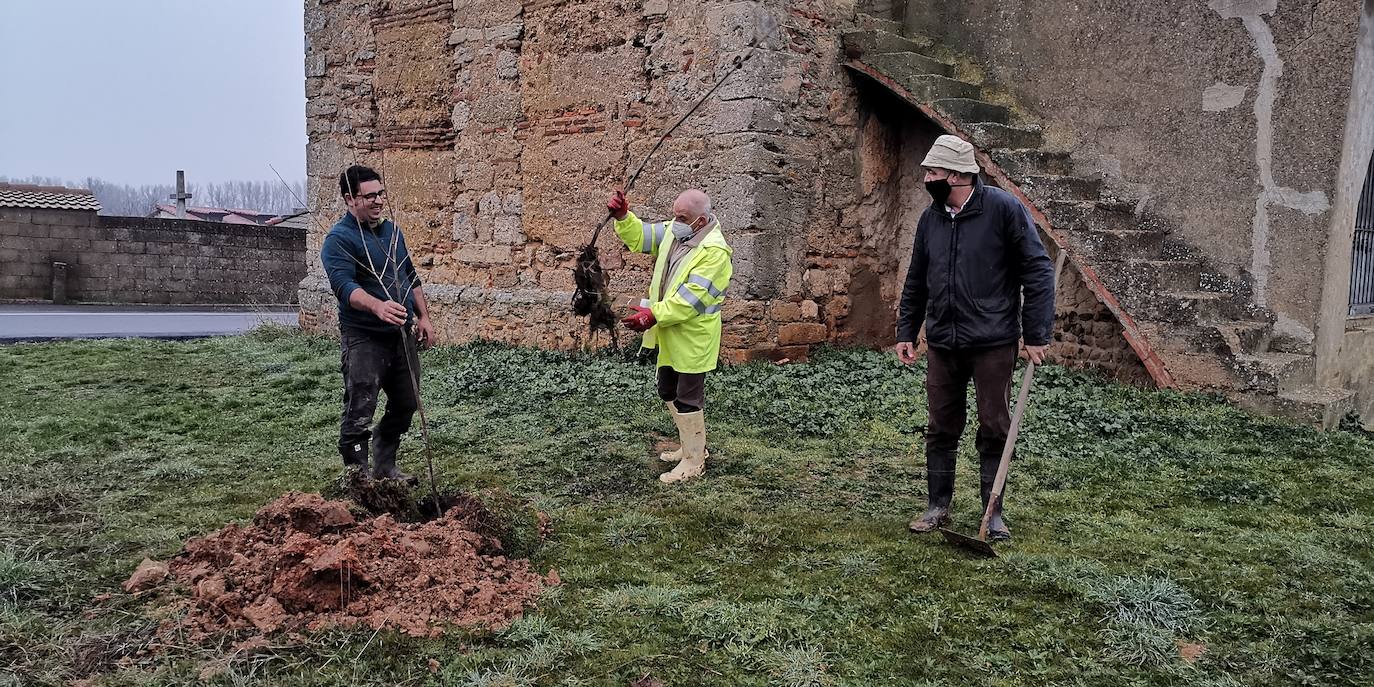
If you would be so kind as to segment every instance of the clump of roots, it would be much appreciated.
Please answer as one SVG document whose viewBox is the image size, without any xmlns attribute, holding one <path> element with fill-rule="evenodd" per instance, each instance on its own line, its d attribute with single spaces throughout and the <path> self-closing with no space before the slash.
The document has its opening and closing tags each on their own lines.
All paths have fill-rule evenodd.
<svg viewBox="0 0 1374 687">
<path fill-rule="evenodd" d="M 572 309 L 576 315 L 589 317 L 589 331 L 592 335 L 601 330 L 609 332 L 614 346 L 618 349 L 618 338 L 616 328 L 617 319 L 613 311 L 609 293 L 607 275 L 599 261 L 599 251 L 595 245 L 587 245 L 579 255 L 574 270 L 575 289 L 572 300 Z"/>
</svg>

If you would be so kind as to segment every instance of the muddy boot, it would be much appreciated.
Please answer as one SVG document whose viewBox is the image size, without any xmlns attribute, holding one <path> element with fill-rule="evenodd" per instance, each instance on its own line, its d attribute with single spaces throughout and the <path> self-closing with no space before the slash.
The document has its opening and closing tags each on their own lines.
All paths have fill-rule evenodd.
<svg viewBox="0 0 1374 687">
<path fill-rule="evenodd" d="M 400 471 L 396 464 L 396 455 L 400 442 L 400 436 L 393 439 L 383 438 L 380 434 L 374 437 L 373 446 L 374 459 L 372 473 L 373 479 L 382 479 L 401 480 L 412 485 L 418 484 L 418 479 L 412 475 Z"/>
<path fill-rule="evenodd" d="M 340 445 L 339 449 L 343 462 L 345 472 L 362 471 L 365 475 L 369 469 L 368 452 L 368 442 L 364 439 L 345 445 Z"/>
<path fill-rule="evenodd" d="M 680 419 L 682 414 L 677 411 L 675 404 L 671 401 L 667 401 L 665 404 L 670 415 L 673 419 L 678 431 L 680 447 L 676 450 L 663 452 L 658 456 L 660 461 L 672 463 L 676 463 L 682 460 L 684 456 L 684 450 L 681 446 L 685 433 L 683 427 L 683 421 Z"/>
<path fill-rule="evenodd" d="M 659 476 L 660 481 L 670 484 L 701 476 L 704 472 L 706 458 L 704 418 L 704 410 L 691 413 L 680 413 L 675 415 L 682 442 L 683 458 L 673 470 Z"/>
<path fill-rule="evenodd" d="M 925 533 L 933 531 L 950 523 L 950 508 L 954 487 L 954 456 L 927 450 L 928 508 L 921 516 L 909 523 L 909 530 L 914 533 Z"/>
<path fill-rule="evenodd" d="M 679 413 L 676 408 L 674 402 L 666 402 L 667 407 L 673 419 L 678 431 L 680 448 L 672 451 L 662 452 L 659 456 L 660 461 L 671 463 L 679 463 L 685 456 L 684 450 L 681 446 L 688 431 L 684 426 L 685 418 L 687 414 Z M 710 457 L 709 450 L 705 450 L 706 459 Z"/>
<path fill-rule="evenodd" d="M 990 458 L 985 456 L 980 459 L 980 495 L 984 514 L 986 511 L 1000 460 L 1000 456 Z M 999 499 L 988 521 L 988 536 L 990 540 L 1007 540 L 1011 539 L 1011 534 L 1002 516 L 1002 499 Z M 1004 481 L 1003 490 L 1003 497 L 1005 494 L 1006 484 Z"/>
<path fill-rule="evenodd" d="M 418 485 L 419 481 L 414 475 L 400 471 L 396 465 L 394 460 L 387 462 L 377 461 L 372 470 L 372 475 L 373 479 L 380 480 L 384 479 L 393 480 L 400 480 L 412 486 Z"/>
</svg>

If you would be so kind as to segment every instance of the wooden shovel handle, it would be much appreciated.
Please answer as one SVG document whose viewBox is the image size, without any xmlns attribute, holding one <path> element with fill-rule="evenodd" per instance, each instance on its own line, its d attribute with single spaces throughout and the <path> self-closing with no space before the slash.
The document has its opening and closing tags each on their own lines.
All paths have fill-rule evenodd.
<svg viewBox="0 0 1374 687">
<path fill-rule="evenodd" d="M 1020 425 L 1023 417 L 1033 379 L 1035 364 L 1028 360 L 1022 381 L 1007 438 L 1003 450 L 994 482 L 979 529 L 978 538 L 983 541 L 987 540 L 989 522 L 991 515 L 1001 503 L 1001 498 L 1010 464 L 1010 460 L 1019 432 Z M 1053 281 L 1053 287 L 1056 291 L 1065 262 L 1066 252 L 1061 248 L 1055 262 Z"/>
<path fill-rule="evenodd" d="M 988 533 L 989 520 L 996 507 L 1000 504 L 1001 496 L 1009 469 L 1010 461 L 1019 432 L 1019 428 L 1023 417 L 1033 379 L 1035 364 L 1028 362 L 1026 366 L 1009 430 L 993 485 L 981 523 L 978 536 L 980 540 L 986 541 Z"/>
</svg>

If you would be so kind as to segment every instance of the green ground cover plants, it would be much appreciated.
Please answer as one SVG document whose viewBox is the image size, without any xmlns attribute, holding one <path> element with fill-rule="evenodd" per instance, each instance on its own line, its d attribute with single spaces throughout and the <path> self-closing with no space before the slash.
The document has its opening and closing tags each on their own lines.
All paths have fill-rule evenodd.
<svg viewBox="0 0 1374 687">
<path fill-rule="evenodd" d="M 1362 685 L 1374 671 L 1374 439 L 1353 429 L 1326 432 L 1244 413 L 1212 398 L 1130 388 L 1054 366 L 1039 369 L 1006 499 L 1015 539 L 996 560 L 978 560 L 904 528 L 925 503 L 919 446 L 924 419 L 923 366 L 904 368 L 888 352 L 825 350 L 807 364 L 731 366 L 708 378 L 708 476 L 673 488 L 658 483 L 657 445 L 673 428 L 652 390 L 652 369 L 623 354 L 571 355 L 485 343 L 439 348 L 425 354 L 425 397 L 442 487 L 504 494 L 522 513 L 547 512 L 554 535 L 519 546 L 540 572 L 557 569 L 564 584 L 547 589 L 536 607 L 507 629 L 452 632 L 436 640 L 391 633 L 327 631 L 245 652 L 230 652 L 231 638 L 198 646 L 155 639 L 160 605 L 124 594 L 118 587 L 143 557 L 167 559 L 188 539 L 249 518 L 258 507 L 287 490 L 322 491 L 338 476 L 339 344 L 328 338 L 267 329 L 247 336 L 186 342 L 105 341 L 0 346 L 0 467 L 0 684 L 170 685 L 628 685 L 647 675 L 671 685 Z M 961 449 L 956 525 L 971 532 L 979 516 L 972 440 Z M 417 431 L 401 450 L 408 469 L 421 466 Z"/>
</svg>

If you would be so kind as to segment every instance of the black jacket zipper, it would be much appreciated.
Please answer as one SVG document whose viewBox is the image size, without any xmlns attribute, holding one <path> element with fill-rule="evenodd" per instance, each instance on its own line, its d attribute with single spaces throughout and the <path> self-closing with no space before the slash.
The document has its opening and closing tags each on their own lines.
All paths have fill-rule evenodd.
<svg viewBox="0 0 1374 687">
<path fill-rule="evenodd" d="M 958 349 L 958 329 L 957 284 L 956 273 L 958 262 L 958 239 L 957 222 L 955 218 L 950 217 L 950 229 L 951 233 L 950 244 L 951 245 L 949 270 L 948 303 L 952 319 L 951 324 L 953 347 Z"/>
</svg>

